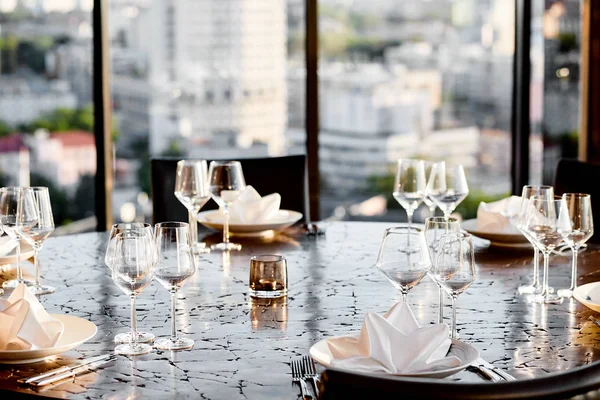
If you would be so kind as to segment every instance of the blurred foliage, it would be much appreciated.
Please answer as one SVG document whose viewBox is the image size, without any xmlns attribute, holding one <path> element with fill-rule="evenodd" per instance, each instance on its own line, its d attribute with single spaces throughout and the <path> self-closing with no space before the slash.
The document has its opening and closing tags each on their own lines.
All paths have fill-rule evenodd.
<svg viewBox="0 0 600 400">
<path fill-rule="evenodd" d="M 562 157 L 569 158 L 577 158 L 579 149 L 579 134 L 577 130 L 568 132 L 560 136 L 560 141 L 561 153 Z"/>
<path fill-rule="evenodd" d="M 70 207 L 69 198 L 65 190 L 62 189 L 49 179 L 42 175 L 34 173 L 30 173 L 30 186 L 41 186 L 48 187 L 54 220 L 56 226 L 62 225 L 72 220 L 69 208 Z"/>
<path fill-rule="evenodd" d="M 150 154 L 146 143 L 146 149 L 139 156 L 140 164 L 137 174 L 139 184 L 142 191 L 148 194 L 151 194 L 151 175 Z M 179 157 L 183 158 L 187 155 L 181 148 L 181 146 L 178 141 L 172 140 L 168 148 L 160 155 L 167 157 Z M 143 144 L 142 140 L 136 146 L 138 151 L 140 151 Z"/>
<path fill-rule="evenodd" d="M 474 189 L 476 190 L 470 190 L 469 195 L 459 205 L 456 210 L 462 217 L 464 220 L 469 219 L 475 218 L 477 215 L 477 208 L 482 201 L 487 203 L 499 200 L 510 196 L 510 192 L 490 195 L 485 193 L 480 190 Z"/>
<path fill-rule="evenodd" d="M 1 120 L 0 121 L 0 137 L 9 135 L 13 131 L 9 125 L 5 122 Z"/>
<path fill-rule="evenodd" d="M 73 206 L 71 215 L 73 220 L 78 220 L 95 215 L 95 177 L 92 175 L 83 175 L 80 180 L 71 202 Z"/>
</svg>

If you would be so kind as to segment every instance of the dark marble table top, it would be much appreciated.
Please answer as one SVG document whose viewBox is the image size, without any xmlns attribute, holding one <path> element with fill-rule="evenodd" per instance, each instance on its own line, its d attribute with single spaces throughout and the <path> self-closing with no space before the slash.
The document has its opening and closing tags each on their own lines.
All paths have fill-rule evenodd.
<svg viewBox="0 0 600 400">
<path fill-rule="evenodd" d="M 122 357 L 102 370 L 71 379 L 37 392 L 18 386 L 15 380 L 60 365 L 73 363 L 74 359 L 112 352 L 114 335 L 129 330 L 129 300 L 112 282 L 103 261 L 107 237 L 105 232 L 50 238 L 41 253 L 44 281 L 58 288 L 55 294 L 42 296 L 41 301 L 49 312 L 69 314 L 88 319 L 99 327 L 95 338 L 75 349 L 45 362 L 15 366 L 0 366 L 0 389 L 47 396 L 79 399 L 190 398 L 219 399 L 292 399 L 298 396 L 298 388 L 291 383 L 290 359 L 307 354 L 310 346 L 323 338 L 357 332 L 367 311 L 386 312 L 401 296 L 373 266 L 384 230 L 390 223 L 330 223 L 324 237 L 309 238 L 300 233 L 281 234 L 269 239 L 243 239 L 244 250 L 230 254 L 213 253 L 200 258 L 198 270 L 179 294 L 177 322 L 181 332 L 197 342 L 191 351 L 174 352 L 156 351 L 133 359 Z M 587 320 L 592 311 L 572 300 L 559 305 L 531 305 L 515 292 L 516 287 L 531 280 L 531 251 L 500 250 L 486 247 L 488 242 L 477 241 L 478 278 L 476 282 L 458 300 L 458 319 L 461 338 L 478 349 L 483 358 L 523 379 L 564 370 L 600 359 L 600 329 Z M 277 253 L 285 255 L 288 261 L 290 293 L 286 301 L 257 304 L 248 297 L 248 271 L 250 254 Z M 154 281 L 138 298 L 138 329 L 151 331 L 157 336 L 169 335 L 169 293 Z M 437 313 L 437 287 L 426 278 L 407 297 L 420 324 L 435 323 Z M 588 248 L 580 257 L 580 284 L 600 279 L 598 248 Z M 557 288 L 569 286 L 570 255 L 552 257 L 550 283 Z M 447 379 L 480 380 L 476 374 L 463 372 Z M 5 269 L 2 279 L 10 278 L 14 271 Z M 32 264 L 25 262 L 26 273 L 33 273 Z M 204 239 L 209 242 L 219 240 L 215 234 Z"/>
</svg>

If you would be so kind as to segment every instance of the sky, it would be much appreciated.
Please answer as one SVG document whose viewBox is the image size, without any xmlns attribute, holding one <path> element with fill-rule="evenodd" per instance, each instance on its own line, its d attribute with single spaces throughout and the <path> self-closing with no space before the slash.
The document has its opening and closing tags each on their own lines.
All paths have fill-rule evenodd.
<svg viewBox="0 0 600 400">
<path fill-rule="evenodd" d="M 93 7 L 93 0 L 22 0 L 22 2 L 25 6 L 33 9 L 37 9 L 41 6 L 45 12 L 55 11 L 60 12 L 66 12 L 72 10 L 80 3 L 83 10 L 87 11 L 91 11 Z M 17 4 L 17 0 L 0 0 L 0 12 L 12 12 Z"/>
</svg>

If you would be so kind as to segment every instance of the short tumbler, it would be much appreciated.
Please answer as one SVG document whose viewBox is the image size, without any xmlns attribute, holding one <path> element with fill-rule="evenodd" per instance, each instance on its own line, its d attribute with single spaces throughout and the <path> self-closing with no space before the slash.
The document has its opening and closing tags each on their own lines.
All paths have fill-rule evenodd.
<svg viewBox="0 0 600 400">
<path fill-rule="evenodd" d="M 251 297 L 260 298 L 279 298 L 287 295 L 288 280 L 287 275 L 287 263 L 285 258 L 280 255 L 258 255 L 252 257 L 250 263 L 250 269 L 249 288 Z"/>
</svg>

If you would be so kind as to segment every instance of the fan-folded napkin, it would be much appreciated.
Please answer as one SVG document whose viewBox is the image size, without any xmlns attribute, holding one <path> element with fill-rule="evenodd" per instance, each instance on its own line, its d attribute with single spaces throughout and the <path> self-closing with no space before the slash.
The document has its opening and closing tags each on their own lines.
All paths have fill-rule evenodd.
<svg viewBox="0 0 600 400">
<path fill-rule="evenodd" d="M 488 203 L 480 202 L 477 212 L 477 229 L 481 231 L 511 234 L 516 234 L 520 233 L 516 225 L 521 205 L 521 197 L 517 196 L 512 196 L 495 202 Z"/>
<path fill-rule="evenodd" d="M 240 191 L 238 196 L 232 203 L 230 207 L 230 223 L 235 224 L 257 224 L 267 222 L 277 215 L 279 210 L 281 199 L 280 194 L 274 193 L 263 197 L 251 186 L 249 185 Z"/>
<path fill-rule="evenodd" d="M 15 240 L 8 236 L 1 236 L 0 239 L 0 256 L 5 256 L 9 254 L 16 246 L 17 244 Z"/>
<path fill-rule="evenodd" d="M 52 347 L 58 342 L 64 330 L 63 323 L 48 314 L 38 300 L 24 284 L 20 284 L 15 289 L 11 295 L 7 300 L 0 299 L 0 350 L 32 350 Z"/>
<path fill-rule="evenodd" d="M 446 324 L 438 324 L 425 327 L 420 327 L 408 305 L 404 303 L 397 303 L 383 316 L 369 311 L 366 315 L 358 338 L 349 336 L 328 339 L 327 344 L 332 357 L 331 366 L 360 372 L 398 374 L 407 374 L 452 367 L 460 365 L 460 360 L 454 356 L 447 356 L 452 341 L 448 338 L 449 329 Z"/>
</svg>

